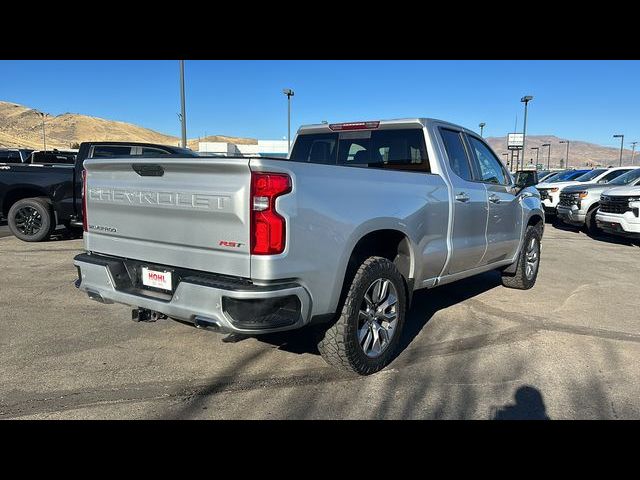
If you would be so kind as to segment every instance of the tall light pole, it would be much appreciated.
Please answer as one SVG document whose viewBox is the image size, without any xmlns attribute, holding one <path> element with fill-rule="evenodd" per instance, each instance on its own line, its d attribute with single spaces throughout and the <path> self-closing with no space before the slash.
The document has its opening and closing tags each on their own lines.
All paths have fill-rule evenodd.
<svg viewBox="0 0 640 480">
<path fill-rule="evenodd" d="M 486 123 L 482 122 L 480 123 L 479 124 L 481 137 L 483 137 L 483 129 L 486 125 Z"/>
<path fill-rule="evenodd" d="M 532 150 L 536 150 L 536 170 L 537 168 L 537 167 L 539 159 L 539 151 L 540 147 L 531 147 Z"/>
<path fill-rule="evenodd" d="M 181 111 L 180 118 L 181 122 L 182 140 L 182 147 L 185 148 L 187 147 L 186 121 L 185 100 L 184 72 L 184 60 L 179 60 L 180 68 L 180 81 L 181 103 Z"/>
<path fill-rule="evenodd" d="M 568 168 L 569 152 L 569 147 L 570 141 L 566 140 L 567 141 L 561 141 L 558 143 L 563 144 L 567 144 L 566 151 L 565 168 Z"/>
<path fill-rule="evenodd" d="M 46 151 L 46 142 L 45 123 L 45 117 L 49 114 L 40 112 L 40 114 L 42 118 L 42 124 L 43 144 L 43 150 Z"/>
<path fill-rule="evenodd" d="M 523 131 L 523 147 L 522 145 L 523 156 L 522 165 L 524 165 L 524 158 L 526 150 L 526 134 L 527 116 L 528 102 L 532 100 L 533 96 L 529 95 L 521 97 L 521 101 L 525 104 L 524 112 Z"/>
<path fill-rule="evenodd" d="M 632 148 L 631 165 L 633 165 L 635 149 L 635 145 L 639 142 L 633 141 L 635 142 L 631 142 Z"/>
<path fill-rule="evenodd" d="M 612 136 L 614 137 L 612 138 L 621 138 L 620 154 L 619 159 L 619 165 L 622 166 L 622 157 L 623 151 L 624 135 L 622 134 L 616 134 Z"/>
<path fill-rule="evenodd" d="M 550 155 L 551 145 L 550 143 L 549 143 L 542 144 L 542 147 L 548 147 L 548 157 L 547 170 L 550 170 Z"/>
<path fill-rule="evenodd" d="M 289 88 L 285 88 L 284 90 L 283 88 L 283 93 L 287 96 L 288 110 L 288 137 L 287 135 L 288 143 L 288 151 L 290 154 L 291 144 L 290 132 L 291 120 L 291 97 L 295 95 L 293 90 Z"/>
</svg>

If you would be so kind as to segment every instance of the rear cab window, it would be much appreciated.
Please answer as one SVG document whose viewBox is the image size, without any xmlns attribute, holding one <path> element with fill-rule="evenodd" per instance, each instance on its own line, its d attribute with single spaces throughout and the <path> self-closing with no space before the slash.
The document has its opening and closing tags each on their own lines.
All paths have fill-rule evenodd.
<svg viewBox="0 0 640 480">
<path fill-rule="evenodd" d="M 75 164 L 76 155 L 72 153 L 54 152 L 32 152 L 31 164 Z"/>
<path fill-rule="evenodd" d="M 22 163 L 22 160 L 19 152 L 18 151 L 14 151 L 8 150 L 10 151 L 0 151 L 0 163 Z"/>
<path fill-rule="evenodd" d="M 108 145 L 100 145 L 92 147 L 94 148 L 90 156 L 92 158 L 100 158 L 118 156 L 127 156 L 131 155 L 132 146 Z"/>
<path fill-rule="evenodd" d="M 395 170 L 400 171 L 413 171 L 427 173 L 431 171 L 425 144 L 423 130 L 419 128 L 404 128 L 400 129 L 359 130 L 314 134 L 299 134 L 288 161 L 333 165 Z"/>
</svg>

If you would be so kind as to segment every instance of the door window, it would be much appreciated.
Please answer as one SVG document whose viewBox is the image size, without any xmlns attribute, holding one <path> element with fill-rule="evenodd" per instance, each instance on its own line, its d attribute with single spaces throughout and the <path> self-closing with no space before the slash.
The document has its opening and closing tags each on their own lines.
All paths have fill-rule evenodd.
<svg viewBox="0 0 640 480">
<path fill-rule="evenodd" d="M 465 180 L 472 181 L 473 179 L 467 154 L 461 134 L 461 132 L 448 129 L 441 129 L 441 134 L 449 160 L 450 167 L 457 176 Z"/>
<path fill-rule="evenodd" d="M 509 183 L 503 167 L 500 161 L 495 156 L 491 150 L 482 142 L 478 139 L 472 136 L 468 136 L 469 141 L 476 158 L 480 176 L 480 180 L 483 182 L 505 185 Z"/>
</svg>

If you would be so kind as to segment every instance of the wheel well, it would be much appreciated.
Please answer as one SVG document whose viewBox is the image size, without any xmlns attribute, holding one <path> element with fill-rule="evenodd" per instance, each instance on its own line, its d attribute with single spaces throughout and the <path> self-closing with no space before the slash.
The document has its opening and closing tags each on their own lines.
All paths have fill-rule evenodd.
<svg viewBox="0 0 640 480">
<path fill-rule="evenodd" d="M 599 202 L 595 202 L 589 207 L 588 212 L 590 212 L 595 209 L 599 207 Z"/>
<path fill-rule="evenodd" d="M 343 296 L 358 268 L 367 257 L 376 256 L 386 258 L 394 263 L 398 269 L 404 280 L 408 303 L 410 302 L 413 289 L 413 276 L 410 244 L 407 237 L 403 232 L 395 230 L 378 230 L 369 233 L 362 237 L 355 246 L 349 259 L 343 285 Z"/>
<path fill-rule="evenodd" d="M 545 225 L 541 216 L 537 214 L 535 214 L 530 217 L 528 221 L 527 226 L 542 227 Z"/>
<path fill-rule="evenodd" d="M 13 190 L 9 192 L 5 195 L 4 201 L 2 207 L 2 213 L 4 217 L 7 217 L 10 209 L 13 204 L 20 200 L 27 198 L 49 196 L 40 190 L 31 188 L 25 188 L 23 189 L 19 189 Z"/>
</svg>

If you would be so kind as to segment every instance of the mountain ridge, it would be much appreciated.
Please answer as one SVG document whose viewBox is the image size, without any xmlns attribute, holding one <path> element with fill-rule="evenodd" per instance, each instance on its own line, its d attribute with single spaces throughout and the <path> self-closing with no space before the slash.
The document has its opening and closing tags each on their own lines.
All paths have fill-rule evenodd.
<svg viewBox="0 0 640 480">
<path fill-rule="evenodd" d="M 134 141 L 172 145 L 179 145 L 180 138 L 130 123 L 82 114 L 67 112 L 59 115 L 50 115 L 45 118 L 45 127 L 47 148 L 70 148 L 72 144 L 88 141 Z M 41 111 L 12 102 L 0 101 L 0 147 L 19 147 L 39 149 L 43 148 Z M 577 140 L 570 140 L 569 166 L 580 167 L 590 164 L 612 165 L 617 166 L 619 162 L 619 149 Z M 550 167 L 559 167 L 566 154 L 565 144 L 559 144 L 560 140 L 566 139 L 551 135 L 527 135 L 527 152 L 524 163 L 528 165 L 531 158 L 536 163 L 536 156 L 531 147 L 540 147 L 538 162 L 547 167 L 547 147 L 541 147 L 545 143 L 551 143 Z M 188 139 L 188 147 L 197 152 L 199 141 L 224 142 L 239 144 L 256 144 L 258 139 L 223 135 L 210 135 L 205 138 L 196 138 Z M 502 154 L 508 153 L 506 145 L 506 135 L 502 137 L 489 137 L 485 139 L 503 161 L 511 157 Z M 630 165 L 631 150 L 625 149 L 623 153 L 623 165 Z M 634 164 L 640 164 L 640 158 L 636 158 Z"/>
</svg>

